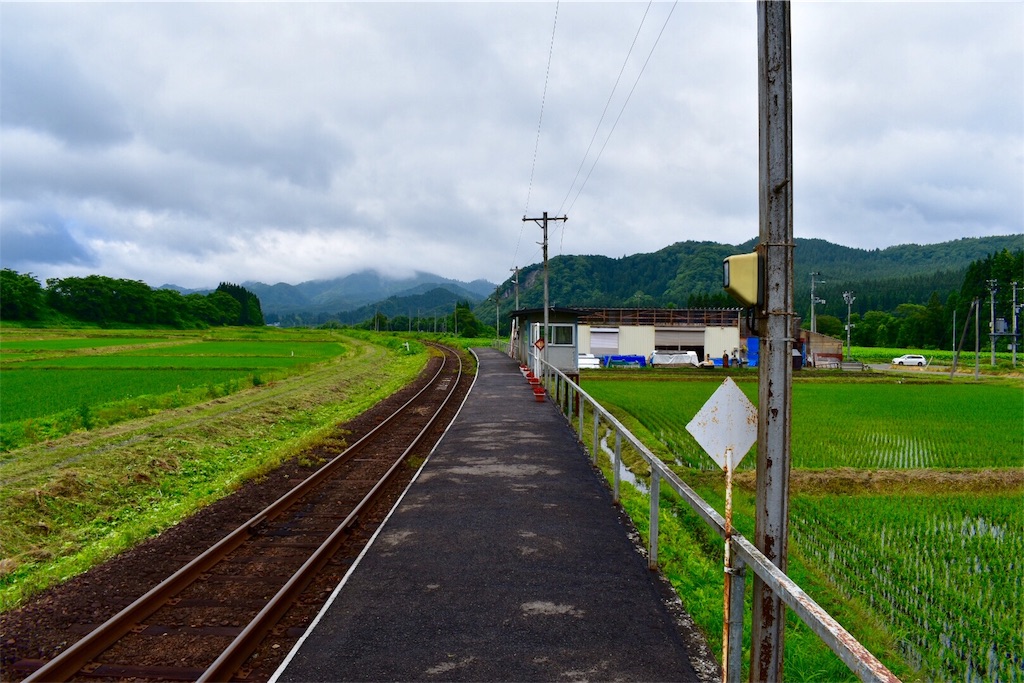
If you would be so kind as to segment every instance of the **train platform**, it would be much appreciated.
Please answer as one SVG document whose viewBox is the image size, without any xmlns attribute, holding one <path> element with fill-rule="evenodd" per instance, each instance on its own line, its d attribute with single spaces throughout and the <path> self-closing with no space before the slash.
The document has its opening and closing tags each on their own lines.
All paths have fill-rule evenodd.
<svg viewBox="0 0 1024 683">
<path fill-rule="evenodd" d="M 346 575 L 319 616 L 276 673 L 274 681 L 711 681 L 720 677 L 717 663 L 662 576 L 649 570 L 635 531 L 612 501 L 611 492 L 552 401 L 538 402 L 515 362 L 494 349 L 477 349 L 479 372 L 461 412 L 357 562 Z"/>
</svg>

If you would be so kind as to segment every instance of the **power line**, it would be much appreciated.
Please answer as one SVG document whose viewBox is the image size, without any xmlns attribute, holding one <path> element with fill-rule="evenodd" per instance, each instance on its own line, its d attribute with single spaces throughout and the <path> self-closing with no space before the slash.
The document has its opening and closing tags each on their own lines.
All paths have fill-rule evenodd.
<svg viewBox="0 0 1024 683">
<path fill-rule="evenodd" d="M 647 57 L 642 67 L 635 80 L 633 85 L 622 106 L 604 142 L 584 180 L 568 208 L 566 212 L 570 211 L 579 197 L 593 172 L 617 125 L 651 58 L 678 3 L 678 0 L 676 0 L 673 4 L 654 43 L 651 48 Z"/>
<path fill-rule="evenodd" d="M 654 0 L 651 0 L 648 4 L 633 39 L 605 105 L 587 149 L 581 161 L 571 184 L 556 214 L 561 212 L 578 178 L 589 155 L 608 110 L 625 69 L 635 46 L 652 4 Z"/>
<path fill-rule="evenodd" d="M 543 90 L 534 151 L 527 196 L 523 216 L 528 214 L 535 172 L 542 126 L 543 117 L 552 59 L 554 42 L 557 25 L 559 2 L 556 2 L 554 18 L 553 22 Z M 523 228 L 521 228 L 520 236 L 517 245 L 513 263 L 518 256 L 519 244 L 522 238 Z"/>
</svg>

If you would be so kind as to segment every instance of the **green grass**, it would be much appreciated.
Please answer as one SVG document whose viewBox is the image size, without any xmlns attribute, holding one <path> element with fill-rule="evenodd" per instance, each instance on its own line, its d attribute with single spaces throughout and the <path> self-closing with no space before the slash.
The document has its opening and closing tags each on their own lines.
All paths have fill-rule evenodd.
<svg viewBox="0 0 1024 683">
<path fill-rule="evenodd" d="M 841 382 L 793 383 L 792 467 L 818 469 L 844 467 L 880 469 L 1024 467 L 1024 393 L 1019 386 L 1002 383 L 900 383 L 890 380 L 847 384 Z M 656 381 L 646 382 L 585 379 L 583 389 L 605 406 L 617 406 L 634 416 L 680 465 L 709 470 L 717 467 L 686 430 L 686 424 L 721 384 L 721 378 L 701 381 Z M 739 378 L 738 385 L 756 406 L 757 383 Z M 741 469 L 753 468 L 753 457 L 742 462 Z"/>
<path fill-rule="evenodd" d="M 659 524 L 659 567 L 672 584 L 688 612 L 707 640 L 712 652 L 719 656 L 722 650 L 723 592 L 723 541 L 673 492 L 663 485 Z M 803 561 L 791 555 L 788 574 L 841 623 L 858 627 L 850 630 L 898 676 L 906 678 L 913 671 L 898 653 L 895 642 L 872 614 L 859 605 L 837 595 L 829 583 L 807 569 Z M 784 662 L 785 680 L 833 682 L 858 680 L 845 664 L 793 613 L 787 609 Z M 635 523 L 646 545 L 649 536 L 649 498 L 628 484 L 621 487 L 623 506 Z M 748 571 L 745 591 L 743 681 L 748 677 L 752 610 L 752 573 Z M 740 531 L 752 537 L 752 501 L 737 499 L 735 520 Z M 603 455 L 600 459 L 606 477 L 610 480 L 612 475 L 608 458 Z M 721 499 L 711 494 L 709 503 Z"/>
<path fill-rule="evenodd" d="M 892 359 L 908 353 L 917 353 L 923 355 L 931 366 L 947 371 L 952 364 L 955 353 L 951 350 L 935 349 L 911 349 L 876 347 L 863 347 L 853 346 L 850 353 L 853 358 L 862 362 L 874 364 L 891 364 Z M 990 348 L 986 342 L 979 351 L 979 368 L 985 375 L 1010 373 L 1014 372 L 1011 352 L 1000 351 L 996 353 L 996 367 L 991 366 L 991 353 Z M 975 353 L 973 348 L 969 349 L 964 348 L 960 353 L 957 366 L 963 371 L 972 371 L 975 363 Z M 1024 371 L 1024 354 L 1018 353 L 1016 372 Z"/>
<path fill-rule="evenodd" d="M 389 340 L 340 337 L 321 331 L 319 341 L 344 342 L 344 356 L 308 366 L 299 374 L 180 410 L 167 409 L 155 415 L 12 450 L 0 462 L 0 611 L 12 608 L 48 586 L 58 583 L 169 527 L 205 505 L 232 492 L 245 480 L 262 475 L 335 430 L 337 424 L 357 415 L 406 384 L 423 368 L 428 356 L 421 344 L 410 344 L 410 352 Z"/>
<path fill-rule="evenodd" d="M 942 679 L 959 679 L 967 669 L 987 680 L 1011 680 L 1024 664 L 1020 627 L 1024 622 L 1024 495 L 986 495 L 935 494 L 894 496 L 850 496 L 839 507 L 834 497 L 796 496 L 791 511 L 792 536 L 807 559 L 833 578 L 845 597 L 855 597 L 883 617 L 895 632 L 906 634 L 901 643 L 907 658 Z"/>
<path fill-rule="evenodd" d="M 207 395 L 206 386 L 222 387 L 233 380 L 238 381 L 252 374 L 249 368 L 227 368 L 189 369 L 152 367 L 147 369 L 133 368 L 89 368 L 83 369 L 63 367 L 58 369 L 46 369 L 5 371 L 2 380 L 2 410 L 4 423 L 19 422 L 32 418 L 41 418 L 70 410 L 78 411 L 83 404 L 95 411 L 108 404 L 138 397 L 170 394 L 182 396 L 177 405 L 185 403 L 186 391 L 198 387 L 203 388 L 200 397 Z"/>
<path fill-rule="evenodd" d="M 1018 484 L 1009 483 L 993 493 L 981 485 L 969 494 L 951 492 L 952 482 L 980 475 L 979 467 L 1017 474 L 1024 461 L 1024 392 L 1019 382 L 1000 380 L 978 383 L 879 380 L 857 376 L 846 380 L 796 382 L 793 388 L 793 467 L 817 478 L 807 491 L 791 493 L 789 576 L 901 678 L 1019 680 L 1024 644 L 1019 632 L 1024 614 L 1024 494 Z M 724 511 L 724 478 L 685 430 L 685 425 L 722 382 L 685 375 L 668 381 L 657 372 L 603 380 L 585 378 L 584 389 L 607 407 L 658 456 L 672 465 L 719 513 Z M 722 542 L 698 516 L 663 490 L 659 561 L 716 653 L 721 649 Z M 787 613 L 785 673 L 790 680 L 855 680 L 851 672 L 791 613 Z M 877 485 L 886 486 L 883 467 L 917 474 L 910 486 L 893 476 L 890 493 L 870 494 L 841 484 L 857 477 L 835 477 L 830 468 L 868 468 Z M 750 454 L 734 498 L 734 521 L 742 534 L 753 538 L 753 493 L 749 490 L 754 458 Z M 624 485 L 624 504 L 645 534 L 648 510 L 646 498 Z M 623 459 L 641 478 L 649 474 L 636 454 L 625 448 Z M 756 405 L 756 382 L 738 377 L 741 388 Z M 590 417 L 586 418 L 584 440 L 590 441 Z M 821 486 L 832 475 L 839 486 Z M 814 493 L 816 487 L 842 496 Z"/>
<path fill-rule="evenodd" d="M 86 338 L 38 339 L 18 341 L 9 341 L 5 339 L 0 339 L 0 354 L 62 351 L 96 348 L 105 348 L 115 346 L 129 346 L 141 344 L 152 344 L 164 341 L 163 337 L 109 337 L 105 338 Z"/>
<path fill-rule="evenodd" d="M 148 337 L 111 335 L 81 338 L 68 337 L 64 330 L 52 332 L 52 339 L 5 339 L 0 362 L 0 450 L 5 451 L 43 439 L 52 439 L 79 429 L 90 429 L 227 394 L 292 375 L 313 364 L 326 362 L 343 355 L 347 349 L 336 333 L 302 331 L 293 334 L 225 333 L 212 337 L 206 332 L 158 334 Z"/>
</svg>

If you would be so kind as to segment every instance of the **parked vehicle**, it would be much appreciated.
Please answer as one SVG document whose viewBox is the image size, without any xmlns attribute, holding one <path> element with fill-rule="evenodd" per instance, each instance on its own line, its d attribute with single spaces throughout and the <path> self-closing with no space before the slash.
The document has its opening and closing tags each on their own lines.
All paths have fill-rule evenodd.
<svg viewBox="0 0 1024 683">
<path fill-rule="evenodd" d="M 892 360 L 892 364 L 902 366 L 906 365 L 913 366 L 924 366 L 928 363 L 926 359 L 923 355 L 913 354 L 905 354 Z"/>
</svg>

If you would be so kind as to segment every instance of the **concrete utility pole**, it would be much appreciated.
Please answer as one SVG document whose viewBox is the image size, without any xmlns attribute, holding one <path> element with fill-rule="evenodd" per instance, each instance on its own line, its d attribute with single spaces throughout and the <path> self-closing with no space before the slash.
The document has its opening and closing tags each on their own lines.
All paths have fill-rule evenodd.
<svg viewBox="0 0 1024 683">
<path fill-rule="evenodd" d="M 811 285 L 810 302 L 811 306 L 810 311 L 811 315 L 810 326 L 810 331 L 817 333 L 816 324 L 815 305 L 819 303 L 823 304 L 826 303 L 824 299 L 819 299 L 815 294 L 815 290 L 816 284 L 823 284 L 826 282 L 822 280 L 815 280 L 822 274 L 819 272 L 811 272 Z"/>
<path fill-rule="evenodd" d="M 496 287 L 495 297 L 496 309 L 496 339 L 497 341 L 500 337 L 500 285 Z"/>
<path fill-rule="evenodd" d="M 519 309 L 519 267 L 517 266 L 509 270 L 514 272 L 513 282 L 515 290 L 515 310 L 518 311 Z"/>
<path fill-rule="evenodd" d="M 995 307 L 994 294 L 998 291 L 997 280 L 988 278 L 987 282 L 990 292 L 990 334 L 991 356 L 991 364 L 994 368 L 996 364 L 996 340 L 995 317 Z"/>
<path fill-rule="evenodd" d="M 844 300 L 847 304 L 848 309 L 846 330 L 847 334 L 847 360 L 851 360 L 851 321 L 850 323 L 852 303 L 856 300 L 853 291 L 844 291 L 843 296 Z"/>
<path fill-rule="evenodd" d="M 760 250 L 764 258 L 764 310 L 760 318 L 761 356 L 759 367 L 755 546 L 772 562 L 785 572 L 788 564 L 788 526 L 791 441 L 792 356 L 794 327 L 793 206 L 792 81 L 790 2 L 757 1 L 758 46 L 759 142 L 759 198 Z M 750 681 L 778 681 L 782 679 L 785 604 L 756 574 L 754 578 Z"/>
<path fill-rule="evenodd" d="M 547 211 L 544 211 L 541 218 L 531 218 L 523 217 L 522 222 L 533 221 L 542 227 L 543 235 L 543 239 L 541 243 L 543 248 L 543 326 L 540 338 L 545 340 L 545 345 L 541 352 L 541 357 L 546 360 L 546 353 L 549 330 L 549 288 L 548 265 L 548 225 L 549 221 L 567 221 L 567 216 L 549 218 Z"/>
<path fill-rule="evenodd" d="M 1014 281 L 1011 283 L 1013 290 L 1013 295 L 1011 312 L 1013 317 L 1012 324 L 1013 344 L 1012 363 L 1014 368 L 1016 368 L 1017 360 L 1018 334 L 1018 322 L 1019 312 L 1017 302 L 1017 290 L 1018 282 Z"/>
<path fill-rule="evenodd" d="M 977 298 L 974 300 L 975 312 L 975 372 L 974 377 L 975 381 L 978 381 L 980 377 L 980 302 Z"/>
</svg>

